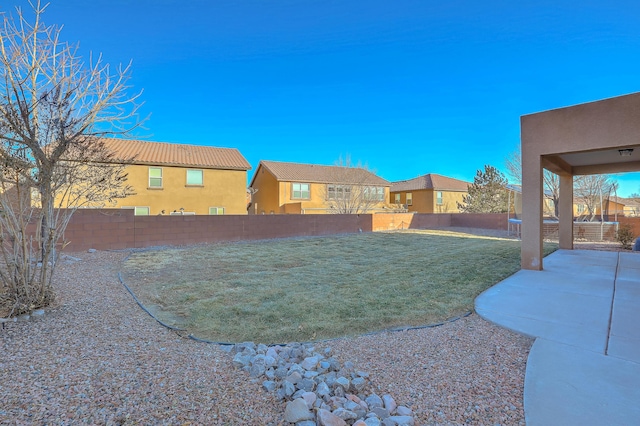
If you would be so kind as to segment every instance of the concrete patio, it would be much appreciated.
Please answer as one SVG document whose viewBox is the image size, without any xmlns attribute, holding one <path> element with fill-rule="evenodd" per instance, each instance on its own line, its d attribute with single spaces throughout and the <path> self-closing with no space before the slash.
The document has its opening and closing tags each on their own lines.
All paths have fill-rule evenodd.
<svg viewBox="0 0 640 426">
<path fill-rule="evenodd" d="M 640 303 L 640 254 L 579 250 L 559 250 L 547 257 L 543 271 L 522 270 L 484 292 L 475 301 L 476 311 L 480 316 L 499 325 L 535 338 L 527 363 L 524 394 L 525 419 L 528 425 L 623 425 L 640 424 L 640 319 L 638 307 Z"/>
</svg>

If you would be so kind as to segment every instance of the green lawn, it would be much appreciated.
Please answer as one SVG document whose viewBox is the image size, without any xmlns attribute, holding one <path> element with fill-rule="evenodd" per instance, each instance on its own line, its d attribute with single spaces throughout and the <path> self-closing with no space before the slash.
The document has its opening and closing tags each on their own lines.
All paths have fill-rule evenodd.
<svg viewBox="0 0 640 426">
<path fill-rule="evenodd" d="M 402 326 L 414 326 L 438 322 L 473 309 L 474 298 L 482 291 L 520 269 L 520 241 L 441 231 L 405 231 L 390 233 L 376 233 L 219 244 L 178 249 L 151 250 L 132 254 L 123 266 L 123 278 L 146 306 L 163 321 L 188 330 L 197 337 L 219 341 L 236 342 L 249 340 L 264 343 L 281 343 L 331 338 Z M 556 249 L 554 244 L 545 244 L 546 254 Z"/>
</svg>

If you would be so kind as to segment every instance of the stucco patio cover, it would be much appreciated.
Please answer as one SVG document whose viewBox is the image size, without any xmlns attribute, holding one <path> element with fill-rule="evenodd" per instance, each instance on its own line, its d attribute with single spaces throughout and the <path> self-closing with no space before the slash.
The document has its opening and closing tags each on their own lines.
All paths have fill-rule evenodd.
<svg viewBox="0 0 640 426">
<path fill-rule="evenodd" d="M 522 175 L 523 195 L 521 269 L 542 270 L 543 266 L 542 252 L 543 232 L 542 228 L 543 216 L 543 167 L 560 176 L 559 234 L 560 249 L 573 249 L 573 175 L 584 175 L 636 171 L 640 171 L 640 92 L 627 95 L 528 115 L 521 116 Z"/>
</svg>

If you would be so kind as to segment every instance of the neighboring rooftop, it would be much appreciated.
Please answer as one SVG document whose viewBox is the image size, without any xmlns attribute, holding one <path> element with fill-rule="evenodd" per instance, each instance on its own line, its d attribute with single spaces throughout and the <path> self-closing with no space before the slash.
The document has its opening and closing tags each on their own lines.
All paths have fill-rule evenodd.
<svg viewBox="0 0 640 426">
<path fill-rule="evenodd" d="M 427 174 L 413 179 L 393 182 L 390 189 L 391 192 L 422 190 L 430 189 L 435 190 L 462 191 L 466 192 L 470 183 L 436 174 Z"/>
<path fill-rule="evenodd" d="M 114 152 L 117 158 L 128 158 L 135 157 L 133 164 L 164 165 L 170 166 L 193 167 L 213 169 L 242 170 L 248 170 L 252 167 L 236 148 L 224 148 L 155 142 L 109 138 L 103 138 L 102 140 L 108 148 Z"/>
<path fill-rule="evenodd" d="M 358 167 L 332 166 L 269 161 L 263 160 L 258 167 L 262 166 L 272 174 L 278 181 L 318 183 L 357 184 L 363 184 L 381 186 L 390 186 L 390 183 L 364 168 Z"/>
</svg>

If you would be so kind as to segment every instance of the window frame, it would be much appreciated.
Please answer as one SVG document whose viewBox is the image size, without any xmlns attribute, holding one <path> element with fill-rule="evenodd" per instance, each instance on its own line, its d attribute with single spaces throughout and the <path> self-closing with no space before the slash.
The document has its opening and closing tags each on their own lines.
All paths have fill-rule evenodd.
<svg viewBox="0 0 640 426">
<path fill-rule="evenodd" d="M 311 200 L 311 184 L 303 182 L 291 182 L 291 200 Z M 307 189 L 306 191 L 302 189 L 303 185 L 306 185 Z M 299 189 L 296 191 L 296 185 L 299 185 Z M 300 195 L 296 196 L 296 194 L 297 193 Z M 306 197 L 304 196 L 306 193 Z"/>
<path fill-rule="evenodd" d="M 224 212 L 225 208 L 223 207 L 209 207 L 209 215 L 222 215 L 226 214 Z M 216 209 L 216 213 L 212 213 L 212 209 Z M 221 213 L 219 212 L 222 211 Z"/>
<path fill-rule="evenodd" d="M 372 186 L 364 187 L 364 199 L 368 201 L 373 201 L 384 202 L 384 193 L 385 195 L 384 187 Z"/>
<path fill-rule="evenodd" d="M 186 182 L 185 186 L 201 187 L 204 186 L 204 173 L 203 169 L 186 169 Z M 189 176 L 190 172 L 199 172 L 200 174 L 200 183 L 190 183 L 189 180 Z"/>
<path fill-rule="evenodd" d="M 351 198 L 351 186 L 347 185 L 331 184 L 327 184 L 327 200 L 331 201 L 342 200 L 347 200 Z"/>
<path fill-rule="evenodd" d="M 121 209 L 125 209 L 134 210 L 134 216 L 150 216 L 151 212 L 149 206 L 122 206 Z M 138 214 L 139 209 L 146 209 L 147 213 L 145 214 Z"/>
<path fill-rule="evenodd" d="M 443 191 L 436 191 L 436 205 L 443 205 Z"/>
<path fill-rule="evenodd" d="M 405 196 L 405 198 L 407 206 L 411 206 L 413 205 L 412 200 L 412 192 L 407 192 Z"/>
<path fill-rule="evenodd" d="M 396 193 L 395 195 L 394 193 L 394 204 L 401 204 L 401 195 L 400 193 Z"/>
<path fill-rule="evenodd" d="M 163 168 L 161 167 L 149 166 L 148 169 L 148 189 L 163 189 Z M 159 170 L 160 172 L 160 176 L 152 176 L 152 170 Z M 159 185 L 152 185 L 152 179 L 159 179 Z"/>
</svg>

